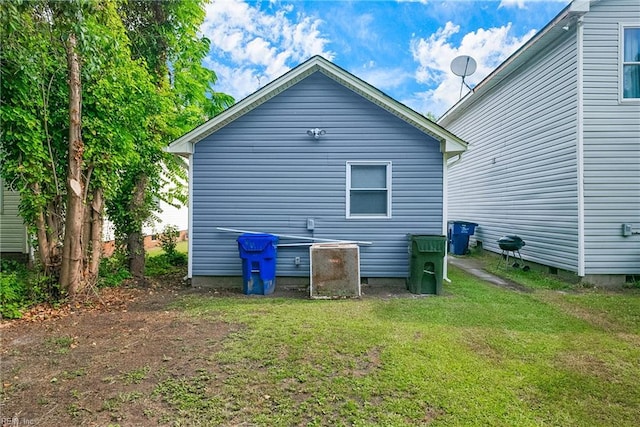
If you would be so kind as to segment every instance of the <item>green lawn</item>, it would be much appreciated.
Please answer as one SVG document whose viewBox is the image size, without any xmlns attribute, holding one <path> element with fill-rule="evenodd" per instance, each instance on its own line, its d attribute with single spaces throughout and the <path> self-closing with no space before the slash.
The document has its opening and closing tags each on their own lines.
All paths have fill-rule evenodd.
<svg viewBox="0 0 640 427">
<path fill-rule="evenodd" d="M 167 379 L 158 384 L 154 392 L 175 409 L 170 420 L 175 425 L 257 425 L 274 426 L 309 425 L 404 426 L 418 425 L 475 426 L 633 426 L 640 418 L 640 294 L 637 289 L 614 293 L 585 290 L 549 289 L 543 285 L 528 294 L 491 286 L 452 267 L 449 274 L 453 282 L 444 286 L 446 296 L 434 297 L 322 301 L 301 299 L 200 296 L 185 298 L 177 306 L 196 322 L 211 319 L 236 325 L 234 333 L 225 339 L 221 352 L 205 356 L 206 365 L 196 376 Z"/>
<path fill-rule="evenodd" d="M 161 254 L 164 253 L 163 249 L 160 245 L 156 247 L 150 248 L 146 250 L 147 257 L 148 256 L 156 256 Z M 188 241 L 184 240 L 185 241 L 181 241 L 177 242 L 176 247 L 177 252 L 186 253 L 188 252 Z"/>
</svg>

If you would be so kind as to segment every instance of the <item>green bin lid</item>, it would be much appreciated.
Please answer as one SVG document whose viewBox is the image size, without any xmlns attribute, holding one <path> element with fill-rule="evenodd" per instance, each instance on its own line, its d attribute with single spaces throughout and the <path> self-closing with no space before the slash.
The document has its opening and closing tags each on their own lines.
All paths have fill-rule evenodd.
<svg viewBox="0 0 640 427">
<path fill-rule="evenodd" d="M 435 252 L 440 253 L 444 255 L 446 248 L 446 237 L 437 235 L 411 235 L 412 244 L 415 249 L 420 252 Z"/>
</svg>

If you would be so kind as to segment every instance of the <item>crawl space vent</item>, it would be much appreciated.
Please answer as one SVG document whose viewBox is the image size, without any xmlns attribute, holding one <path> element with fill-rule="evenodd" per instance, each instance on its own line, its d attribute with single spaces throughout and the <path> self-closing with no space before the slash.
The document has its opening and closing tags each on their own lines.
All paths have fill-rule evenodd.
<svg viewBox="0 0 640 427">
<path fill-rule="evenodd" d="M 310 284 L 310 298 L 332 298 L 361 297 L 360 280 L 359 249 L 358 244 L 329 243 L 323 244 L 313 244 L 310 248 L 310 269 L 311 273 Z"/>
</svg>

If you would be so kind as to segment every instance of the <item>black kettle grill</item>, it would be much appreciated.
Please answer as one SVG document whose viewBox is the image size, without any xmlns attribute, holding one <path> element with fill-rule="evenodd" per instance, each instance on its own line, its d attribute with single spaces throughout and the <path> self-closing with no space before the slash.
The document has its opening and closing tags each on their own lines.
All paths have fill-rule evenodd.
<svg viewBox="0 0 640 427">
<path fill-rule="evenodd" d="M 517 235 L 508 235 L 501 238 L 497 241 L 502 251 L 502 256 L 505 260 L 505 266 L 509 265 L 509 260 L 510 254 L 516 260 L 511 267 L 518 268 L 522 265 L 523 271 L 528 271 L 530 268 L 524 265 L 524 262 L 520 253 L 520 249 L 525 245 L 525 241 Z M 518 263 L 518 258 L 520 259 L 520 263 Z"/>
</svg>

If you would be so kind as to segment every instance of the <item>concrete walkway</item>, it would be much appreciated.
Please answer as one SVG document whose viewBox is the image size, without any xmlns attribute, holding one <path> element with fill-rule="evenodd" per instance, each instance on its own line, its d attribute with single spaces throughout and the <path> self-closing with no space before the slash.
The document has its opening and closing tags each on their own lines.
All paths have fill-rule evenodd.
<svg viewBox="0 0 640 427">
<path fill-rule="evenodd" d="M 495 285 L 511 289 L 514 289 L 526 292 L 530 292 L 529 289 L 517 283 L 497 276 L 486 271 L 483 265 L 475 259 L 463 256 L 459 257 L 448 255 L 448 263 L 483 280 Z"/>
</svg>

